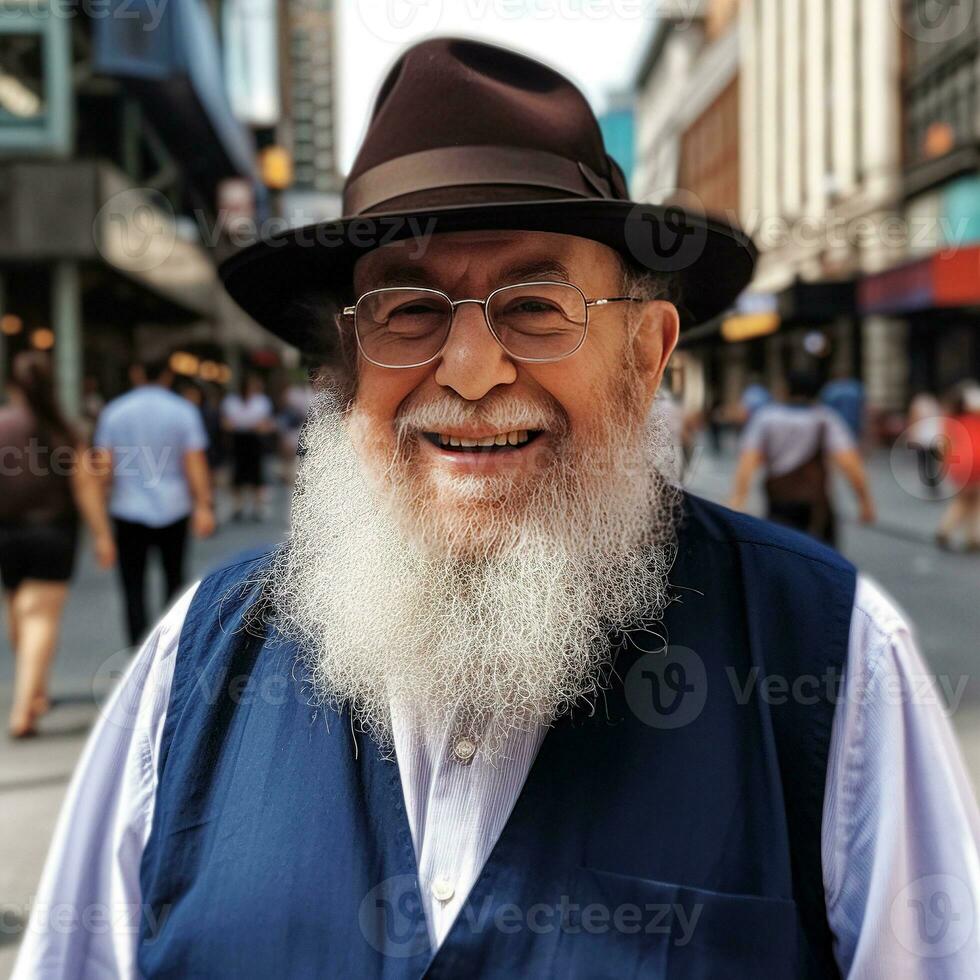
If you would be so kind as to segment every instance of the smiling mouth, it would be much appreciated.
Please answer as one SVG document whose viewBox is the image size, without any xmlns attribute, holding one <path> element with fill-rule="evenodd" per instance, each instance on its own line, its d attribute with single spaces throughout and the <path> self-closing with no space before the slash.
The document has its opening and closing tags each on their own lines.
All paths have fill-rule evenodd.
<svg viewBox="0 0 980 980">
<path fill-rule="evenodd" d="M 426 440 L 443 451 L 466 453 L 492 453 L 523 448 L 542 435 L 544 430 L 513 430 L 477 438 L 471 438 L 435 432 L 423 432 L 422 434 Z"/>
</svg>

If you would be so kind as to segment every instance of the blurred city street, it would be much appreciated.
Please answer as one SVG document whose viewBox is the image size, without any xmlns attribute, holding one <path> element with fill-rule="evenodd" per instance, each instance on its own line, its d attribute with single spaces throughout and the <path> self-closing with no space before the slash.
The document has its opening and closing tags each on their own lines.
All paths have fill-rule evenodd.
<svg viewBox="0 0 980 980">
<path fill-rule="evenodd" d="M 0 794 L 6 829 L 0 849 L 0 975 L 9 972 L 63 794 L 99 702 L 126 661 L 122 607 L 113 574 L 97 571 L 89 553 L 83 550 L 64 625 L 64 635 L 53 676 L 53 693 L 58 704 L 40 725 L 41 737 L 20 743 L 0 742 Z M 849 495 L 838 493 L 843 520 L 842 545 L 846 554 L 887 590 L 912 618 L 931 672 L 958 701 L 952 715 L 975 784 L 980 786 L 980 684 L 976 676 L 975 596 L 978 571 L 976 557 L 938 551 L 932 540 L 944 503 L 908 493 L 916 478 L 913 463 L 907 454 L 877 451 L 868 463 L 880 510 L 879 523 L 865 528 L 856 522 Z M 273 543 L 284 533 L 287 504 L 286 492 L 277 487 L 273 519 L 263 524 L 224 524 L 213 539 L 193 542 L 191 566 L 194 579 L 228 557 Z M 728 497 L 735 454 L 730 446 L 717 457 L 701 444 L 697 445 L 686 483 L 693 492 L 723 502 Z M 0 694 L 5 712 L 9 706 L 12 671 L 11 653 L 5 635 L 0 641 Z M 761 513 L 761 496 L 755 495 L 751 509 Z M 151 579 L 151 596 L 159 591 L 159 581 Z"/>
<path fill-rule="evenodd" d="M 785 945 L 838 963 L 841 975 L 934 976 L 902 965 L 939 953 L 902 915 L 919 907 L 941 938 L 974 921 L 969 964 L 944 978 L 974 975 L 980 923 L 922 883 L 951 878 L 980 910 L 980 840 L 961 773 L 934 714 L 905 709 L 917 699 L 939 703 L 955 729 L 973 786 L 980 791 L 980 5 L 935 0 L 173 0 L 161 4 L 0 2 L 0 979 L 10 973 L 28 923 L 45 942 L 25 947 L 18 978 L 129 975 L 87 925 L 37 928 L 42 909 L 89 910 L 66 867 L 103 901 L 110 875 L 140 884 L 154 850 L 214 855 L 195 842 L 173 844 L 162 804 L 142 875 L 121 812 L 73 813 L 45 891 L 38 880 L 74 769 L 102 706 L 135 655 L 134 641 L 180 591 L 235 557 L 267 550 L 286 537 L 298 454 L 322 452 L 320 493 L 301 494 L 292 515 L 298 569 L 288 593 L 309 610 L 329 691 L 376 691 L 377 719 L 397 722 L 396 702 L 419 704 L 425 736 L 456 737 L 443 772 L 398 748 L 420 896 L 435 948 L 508 823 L 534 753 L 512 754 L 496 769 L 492 732 L 518 729 L 592 687 L 595 627 L 667 605 L 661 561 L 618 577 L 597 547 L 649 526 L 641 482 L 617 428 L 655 390 L 669 435 L 687 458 L 681 483 L 700 497 L 798 528 L 833 544 L 892 599 L 912 625 L 926 674 L 830 736 L 826 702 L 776 723 L 705 710 L 654 775 L 624 763 L 601 827 L 596 794 L 583 794 L 583 752 L 569 756 L 570 793 L 527 806 L 558 857 L 518 854 L 507 874 L 544 893 L 570 871 L 554 829 L 578 815 L 589 841 L 624 843 L 623 853 L 580 856 L 583 895 L 607 877 L 701 892 L 733 912 L 706 917 L 707 953 L 728 976 L 783 974 L 736 964 L 724 942 L 760 936 L 758 956 L 779 955 L 778 929 L 733 928 L 739 902 L 797 900 L 808 942 Z M 290 823 L 310 772 L 337 786 L 314 741 L 284 737 L 266 698 L 267 743 L 235 757 L 226 720 L 260 730 L 254 714 L 203 717 L 154 799 L 226 800 L 201 785 L 254 774 L 242 800 L 272 802 L 228 853 L 187 877 L 186 922 L 175 924 L 170 960 L 190 975 L 321 975 L 354 921 L 333 893 L 345 876 L 316 875 L 362 835 L 309 806 L 309 824 Z M 775 541 L 752 572 L 732 540 L 704 534 L 705 554 L 675 581 L 717 605 L 680 607 L 703 666 L 764 664 L 777 680 L 832 677 L 847 639 L 845 617 L 826 615 L 850 599 L 851 573 Z M 332 384 L 448 556 L 468 562 L 411 564 L 369 490 L 339 476 L 352 452 L 313 393 Z M 499 484 L 548 514 L 548 536 L 500 537 L 509 506 L 488 492 L 469 511 L 434 494 L 487 474 L 529 471 L 539 447 L 580 450 L 535 480 L 555 495 L 528 492 L 523 483 Z M 697 687 L 679 664 L 674 679 L 640 671 L 667 716 Z M 828 796 L 824 839 L 835 843 L 816 867 L 818 800 L 809 789 L 842 759 L 839 797 Z M 876 604 L 851 649 L 870 664 L 892 624 Z M 811 902 L 838 860 L 862 902 Z M 647 854 L 628 854 L 649 799 L 668 812 Z M 230 820 L 246 821 L 231 805 L 176 827 L 233 839 Z M 517 541 L 514 564 L 455 551 L 469 540 Z M 192 628 L 213 664 L 249 635 Z M 89 768 L 113 783 L 128 772 L 108 739 Z M 485 971 L 525 960 L 516 946 L 495 946 L 480 961 Z M 381 826 L 391 802 L 349 801 L 351 814 Z M 864 749 L 875 711 L 893 712 L 875 757 Z M 238 915 L 225 902 L 232 863 L 245 872 Z M 638 392 L 606 431 L 607 393 Z M 160 875 L 154 914 L 184 900 Z M 335 933 L 289 904 L 327 911 Z M 283 765 L 278 750 L 306 748 L 302 763 Z M 186 746 L 217 745 L 213 767 Z"/>
</svg>

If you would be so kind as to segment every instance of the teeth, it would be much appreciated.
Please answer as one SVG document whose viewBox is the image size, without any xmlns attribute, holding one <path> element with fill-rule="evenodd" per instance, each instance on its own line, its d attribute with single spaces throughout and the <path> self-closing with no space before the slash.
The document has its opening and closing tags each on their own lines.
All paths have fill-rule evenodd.
<svg viewBox="0 0 980 980">
<path fill-rule="evenodd" d="M 441 433 L 436 434 L 440 446 L 446 446 L 464 448 L 503 446 L 517 446 L 529 442 L 529 430 L 512 430 L 512 431 L 476 439 L 452 436 Z"/>
</svg>

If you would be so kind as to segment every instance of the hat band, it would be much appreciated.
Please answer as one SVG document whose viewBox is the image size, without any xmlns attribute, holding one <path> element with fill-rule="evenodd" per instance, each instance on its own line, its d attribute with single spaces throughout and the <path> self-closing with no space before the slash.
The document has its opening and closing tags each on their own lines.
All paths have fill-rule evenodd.
<svg viewBox="0 0 980 980">
<path fill-rule="evenodd" d="M 347 183 L 344 193 L 344 213 L 351 216 L 362 214 L 398 197 L 422 191 L 471 185 L 529 185 L 569 194 L 574 197 L 616 199 L 609 183 L 585 164 L 546 151 L 493 145 L 469 145 L 440 147 L 408 154 L 379 164 Z"/>
</svg>

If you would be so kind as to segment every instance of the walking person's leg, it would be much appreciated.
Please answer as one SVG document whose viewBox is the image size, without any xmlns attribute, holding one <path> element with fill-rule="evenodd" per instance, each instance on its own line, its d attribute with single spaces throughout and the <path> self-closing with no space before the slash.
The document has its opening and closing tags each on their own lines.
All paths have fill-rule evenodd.
<svg viewBox="0 0 980 980">
<path fill-rule="evenodd" d="M 164 585 L 165 589 L 164 602 L 166 606 L 175 598 L 185 579 L 184 568 L 188 527 L 188 519 L 184 518 L 168 526 L 158 529 L 156 536 L 156 543 L 160 550 L 164 574 Z"/>
<path fill-rule="evenodd" d="M 952 536 L 963 522 L 967 519 L 969 511 L 967 496 L 968 491 L 964 488 L 959 491 L 949 504 L 941 519 L 936 535 L 937 544 L 942 548 L 946 548 L 950 546 Z"/>
<path fill-rule="evenodd" d="M 145 592 L 145 578 L 147 557 L 150 540 L 151 529 L 141 524 L 115 519 L 115 529 L 119 574 L 123 592 L 129 641 L 134 646 L 140 641 L 147 624 Z"/>
<path fill-rule="evenodd" d="M 248 437 L 248 433 L 240 432 L 233 432 L 232 437 L 232 486 L 233 508 L 232 521 L 241 521 L 244 517 L 244 510 L 248 495 L 249 474 L 252 467 Z"/>
<path fill-rule="evenodd" d="M 33 580 L 25 580 L 12 595 L 11 608 L 17 634 L 16 663 L 13 704 L 10 717 L 10 734 L 16 738 L 31 734 L 37 717 L 48 709 L 48 677 L 58 638 L 61 618 L 68 593 L 68 583 Z"/>
<path fill-rule="evenodd" d="M 967 548 L 971 551 L 980 551 L 980 485 L 976 485 L 969 488 L 965 504 L 967 513 L 965 518 L 966 526 L 966 540 Z"/>
</svg>

